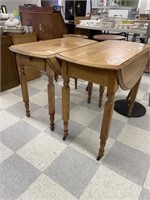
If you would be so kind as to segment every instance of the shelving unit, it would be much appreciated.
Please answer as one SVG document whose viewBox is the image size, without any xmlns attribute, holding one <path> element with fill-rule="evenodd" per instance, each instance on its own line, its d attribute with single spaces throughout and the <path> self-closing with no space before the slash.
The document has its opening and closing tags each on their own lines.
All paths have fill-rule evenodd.
<svg viewBox="0 0 150 200">
<path fill-rule="evenodd" d="M 104 2 L 102 3 L 100 3 L 100 0 L 92 0 L 92 6 L 93 4 L 92 8 L 96 9 L 97 8 L 111 8 L 126 7 L 132 7 L 137 8 L 138 6 L 138 4 L 139 0 L 129 0 L 131 1 L 127 0 L 120 0 L 116 1 L 119 2 L 115 4 L 115 1 L 113 0 L 104 0 Z"/>
<path fill-rule="evenodd" d="M 118 0 L 116 4 L 114 0 L 104 0 L 103 3 L 103 4 L 98 3 L 101 0 L 93 0 L 92 6 L 92 10 L 91 14 L 94 15 L 100 15 L 105 14 L 107 15 L 109 11 L 109 9 L 120 10 L 131 10 L 132 8 L 132 12 L 134 9 L 134 13 L 136 16 L 136 9 L 138 6 L 138 4 L 139 0 L 130 0 L 132 1 L 124 0 L 120 0 L 120 1 Z M 97 2 L 97 5 L 96 3 Z M 133 15 L 133 12 L 132 13 Z"/>
</svg>

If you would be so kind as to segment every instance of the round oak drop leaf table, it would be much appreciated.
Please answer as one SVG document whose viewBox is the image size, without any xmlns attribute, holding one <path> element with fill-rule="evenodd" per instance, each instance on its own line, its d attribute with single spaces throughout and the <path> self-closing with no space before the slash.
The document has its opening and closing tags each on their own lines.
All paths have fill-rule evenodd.
<svg viewBox="0 0 150 200">
<path fill-rule="evenodd" d="M 135 100 L 142 75 L 149 58 L 149 51 L 150 47 L 144 44 L 129 42 L 108 40 L 110 41 L 99 42 L 88 46 L 83 47 L 60 53 L 56 54 L 56 58 L 61 59 L 61 65 L 63 82 L 62 95 L 62 118 L 64 122 L 64 135 L 63 139 L 65 140 L 68 134 L 69 107 L 70 101 L 70 93 L 69 80 L 72 76 L 89 82 L 98 84 L 107 87 L 108 97 L 104 109 L 102 122 L 100 134 L 100 146 L 97 158 L 98 161 L 104 154 L 104 150 L 109 133 L 112 117 L 114 106 L 114 101 L 116 92 L 119 86 L 124 90 L 131 90 L 131 102 L 128 111 L 129 115 L 132 110 Z M 115 53 L 119 51 L 119 54 Z"/>
<path fill-rule="evenodd" d="M 9 47 L 10 50 L 16 54 L 16 58 L 19 74 L 20 80 L 23 99 L 24 104 L 25 106 L 26 116 L 30 118 L 29 99 L 28 88 L 25 70 L 25 66 L 29 66 L 32 68 L 36 68 L 41 70 L 42 71 L 46 72 L 46 74 L 48 78 L 48 86 L 47 84 L 48 92 L 48 106 L 50 118 L 50 127 L 52 131 L 54 130 L 55 126 L 54 120 L 55 114 L 55 83 L 54 85 L 55 74 L 60 75 L 61 75 L 61 69 L 60 65 L 55 58 L 56 53 L 58 53 L 62 52 L 92 44 L 97 43 L 97 42 L 92 40 L 79 38 L 77 37 L 67 37 L 65 38 L 60 38 L 48 40 L 34 42 L 23 44 L 13 45 Z"/>
</svg>

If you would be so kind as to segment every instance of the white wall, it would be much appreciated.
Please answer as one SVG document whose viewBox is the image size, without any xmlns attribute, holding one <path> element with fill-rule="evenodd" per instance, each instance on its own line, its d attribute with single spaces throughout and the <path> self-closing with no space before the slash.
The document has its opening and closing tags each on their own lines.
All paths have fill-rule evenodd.
<svg viewBox="0 0 150 200">
<path fill-rule="evenodd" d="M 138 6 L 140 14 L 146 14 L 147 13 L 146 9 L 149 4 L 150 6 L 150 0 L 139 0 L 139 5 Z"/>
<path fill-rule="evenodd" d="M 150 14 L 150 0 L 148 0 L 146 10 L 147 14 Z"/>
</svg>

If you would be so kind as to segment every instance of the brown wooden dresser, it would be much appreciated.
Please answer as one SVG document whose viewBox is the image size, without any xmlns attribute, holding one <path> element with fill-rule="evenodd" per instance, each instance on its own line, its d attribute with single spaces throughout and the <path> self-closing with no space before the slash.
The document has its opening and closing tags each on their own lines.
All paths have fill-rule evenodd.
<svg viewBox="0 0 150 200">
<path fill-rule="evenodd" d="M 21 18 L 22 25 L 27 26 L 33 26 L 33 31 L 36 32 L 37 38 L 38 40 L 42 40 L 53 39 L 62 37 L 64 36 L 62 35 L 67 33 L 67 28 L 65 24 L 62 16 L 60 12 L 61 11 L 55 11 L 54 8 L 49 6 L 45 7 L 31 6 L 32 7 L 19 6 L 19 10 Z"/>
<path fill-rule="evenodd" d="M 36 34 L 34 33 L 29 33 L 27 34 L 14 34 L 2 35 L 1 38 L 1 59 L 0 82 L 0 92 L 10 89 L 19 85 L 20 81 L 19 82 L 19 77 L 17 68 L 15 56 L 9 49 L 10 46 L 14 44 L 20 44 L 24 43 L 33 42 L 37 41 Z M 39 77 L 40 77 L 40 71 L 36 69 L 33 69 L 29 67 L 25 67 L 25 69 L 27 80 L 28 81 L 35 79 Z"/>
<path fill-rule="evenodd" d="M 0 90 L 1 92 L 9 89 L 19 85 L 19 79 L 17 69 L 15 58 L 15 55 L 9 50 L 9 46 L 11 46 L 13 44 L 12 39 L 10 35 L 2 35 L 1 38 L 1 68 L 0 85 Z"/>
</svg>

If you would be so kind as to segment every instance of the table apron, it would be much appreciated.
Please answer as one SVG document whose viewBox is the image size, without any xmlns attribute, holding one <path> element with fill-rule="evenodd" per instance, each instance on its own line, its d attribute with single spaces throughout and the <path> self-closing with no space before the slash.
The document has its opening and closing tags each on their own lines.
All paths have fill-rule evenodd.
<svg viewBox="0 0 150 200">
<path fill-rule="evenodd" d="M 110 84 L 110 80 L 112 81 L 111 77 L 115 75 L 117 80 L 117 71 L 112 70 L 108 70 L 97 68 L 90 67 L 77 64 L 72 63 L 68 63 L 68 74 L 66 74 L 70 77 L 78 78 L 81 79 L 86 80 L 90 82 L 102 85 L 108 87 Z"/>
<path fill-rule="evenodd" d="M 34 57 L 28 56 L 23 55 L 19 54 L 20 64 L 24 66 L 29 66 L 40 69 L 40 70 L 45 71 L 46 71 L 46 59 Z"/>
</svg>

